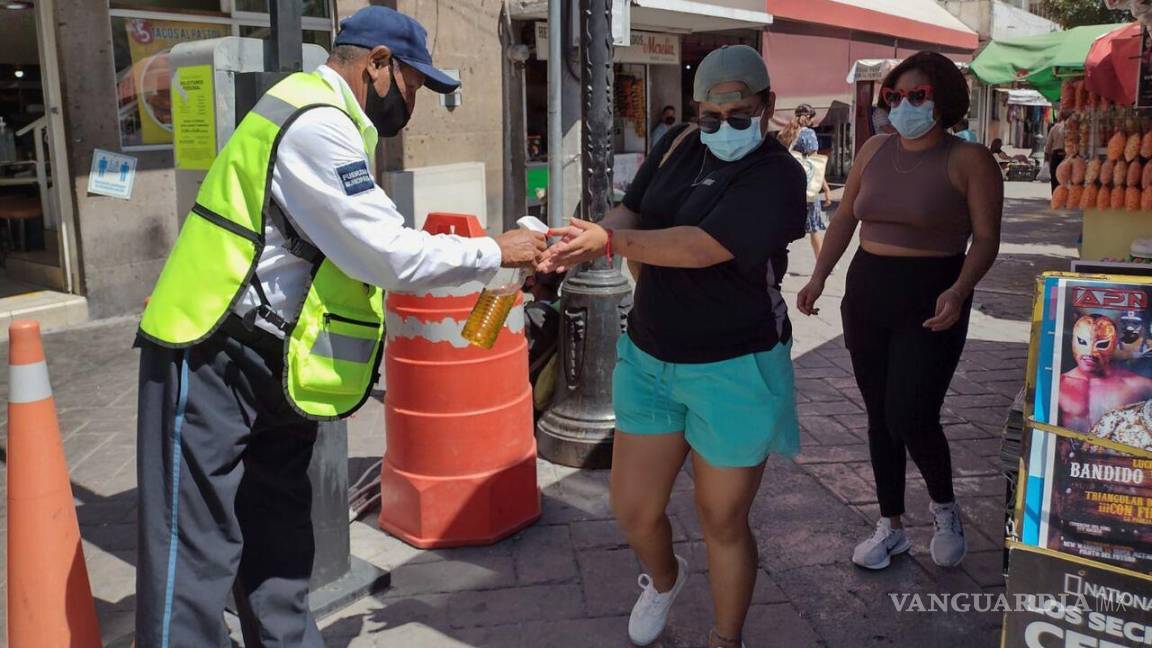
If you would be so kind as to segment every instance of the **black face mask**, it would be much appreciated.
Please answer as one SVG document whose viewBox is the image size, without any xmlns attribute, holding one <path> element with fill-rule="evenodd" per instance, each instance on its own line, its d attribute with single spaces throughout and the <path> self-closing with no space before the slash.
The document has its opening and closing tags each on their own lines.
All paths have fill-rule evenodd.
<svg viewBox="0 0 1152 648">
<path fill-rule="evenodd" d="M 380 97 L 369 77 L 368 84 L 368 90 L 365 109 L 365 113 L 382 137 L 394 137 L 407 125 L 411 116 L 406 102 L 396 82 L 397 69 L 393 66 L 390 89 L 384 97 Z"/>
<path fill-rule="evenodd" d="M 663 121 L 667 125 L 671 125 L 675 124 L 676 120 L 675 116 L 666 116 Z"/>
</svg>

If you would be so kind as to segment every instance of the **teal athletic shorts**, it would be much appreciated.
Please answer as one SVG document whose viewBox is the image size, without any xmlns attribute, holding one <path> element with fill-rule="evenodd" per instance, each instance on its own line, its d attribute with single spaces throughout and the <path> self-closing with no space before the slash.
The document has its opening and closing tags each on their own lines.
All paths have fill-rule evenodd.
<svg viewBox="0 0 1152 648">
<path fill-rule="evenodd" d="M 641 350 L 624 334 L 617 344 L 618 361 L 614 372 L 613 397 L 617 429 L 628 434 L 651 435 L 682 433 L 693 450 L 712 465 L 720 467 L 750 467 L 759 465 L 771 454 L 793 456 L 799 451 L 799 429 L 795 399 L 791 344 L 779 344 L 770 351 L 742 356 L 721 362 L 698 364 L 665 363 Z"/>
</svg>

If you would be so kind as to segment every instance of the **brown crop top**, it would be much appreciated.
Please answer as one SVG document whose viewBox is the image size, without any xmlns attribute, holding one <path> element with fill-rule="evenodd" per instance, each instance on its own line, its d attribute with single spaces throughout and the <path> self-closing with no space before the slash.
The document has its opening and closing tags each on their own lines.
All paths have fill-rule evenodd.
<svg viewBox="0 0 1152 648">
<path fill-rule="evenodd" d="M 948 171 L 949 156 L 956 139 L 949 135 L 935 148 L 919 152 L 908 151 L 899 145 L 900 136 L 890 134 L 868 163 L 862 175 L 860 189 L 854 204 L 854 215 L 861 222 L 860 239 L 865 241 L 945 254 L 964 254 L 972 231 L 967 197 L 952 184 Z"/>
</svg>

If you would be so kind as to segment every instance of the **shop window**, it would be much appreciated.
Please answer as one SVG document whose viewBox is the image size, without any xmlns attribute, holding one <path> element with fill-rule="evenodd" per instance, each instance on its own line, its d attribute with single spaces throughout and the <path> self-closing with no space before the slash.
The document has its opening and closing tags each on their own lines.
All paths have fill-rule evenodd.
<svg viewBox="0 0 1152 648">
<path fill-rule="evenodd" d="M 171 48 L 176 44 L 232 35 L 232 27 L 227 21 L 215 22 L 119 17 L 111 18 L 118 103 L 118 117 L 122 147 L 170 146 L 172 142 L 172 126 L 169 87 L 171 78 L 169 60 Z"/>
<path fill-rule="evenodd" d="M 221 13 L 221 0 L 114 0 L 110 3 L 111 9 L 121 9 L 147 11 L 163 11 Z"/>
<path fill-rule="evenodd" d="M 309 30 L 304 30 L 302 39 L 303 43 L 319 45 L 327 50 L 331 49 L 333 37 L 331 31 Z M 271 37 L 271 31 L 269 27 L 259 26 L 241 25 L 239 29 L 239 35 L 245 37 L 267 39 Z"/>
<path fill-rule="evenodd" d="M 327 18 L 331 17 L 331 13 L 329 0 L 304 0 L 304 7 L 303 16 L 310 17 Z M 234 0 L 235 4 L 235 11 L 242 12 L 268 13 L 269 10 L 268 5 L 269 0 Z"/>
<path fill-rule="evenodd" d="M 268 0 L 111 0 L 111 23 L 117 91 L 118 120 L 122 147 L 170 147 L 173 140 L 169 88 L 171 78 L 169 60 L 171 48 L 180 43 L 237 35 L 255 38 L 268 38 L 267 16 Z M 330 49 L 332 40 L 332 0 L 304 0 L 303 41 Z"/>
</svg>

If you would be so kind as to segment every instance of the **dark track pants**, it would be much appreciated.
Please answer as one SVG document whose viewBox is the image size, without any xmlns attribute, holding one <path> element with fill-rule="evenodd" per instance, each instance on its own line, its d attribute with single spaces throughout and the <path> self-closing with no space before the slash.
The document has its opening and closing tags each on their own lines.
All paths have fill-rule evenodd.
<svg viewBox="0 0 1152 648">
<path fill-rule="evenodd" d="M 228 594 L 234 592 L 242 619 L 248 648 L 323 648 L 323 642 L 306 603 L 315 547 L 310 517 L 311 487 L 306 473 L 319 426 L 298 416 L 286 401 L 280 385 L 282 370 L 280 343 L 262 332 L 246 332 L 233 317 L 226 327 L 202 343 L 183 350 L 168 349 L 141 340 L 138 430 L 138 556 L 136 614 L 136 648 L 223 648 L 231 645 L 223 616 Z"/>
</svg>

